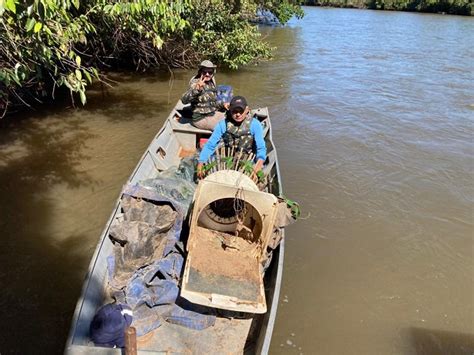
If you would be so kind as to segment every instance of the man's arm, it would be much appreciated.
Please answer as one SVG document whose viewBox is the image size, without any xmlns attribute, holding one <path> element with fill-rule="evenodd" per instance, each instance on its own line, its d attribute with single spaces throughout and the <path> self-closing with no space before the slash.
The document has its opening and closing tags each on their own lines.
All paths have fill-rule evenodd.
<svg viewBox="0 0 474 355">
<path fill-rule="evenodd" d="M 198 160 L 197 169 L 197 175 L 200 179 L 204 177 L 203 165 L 208 161 L 210 157 L 214 152 L 218 144 L 226 129 L 225 120 L 221 120 L 216 126 L 211 136 L 204 146 L 201 152 Z"/>
<path fill-rule="evenodd" d="M 206 163 L 214 152 L 219 142 L 226 130 L 225 120 L 221 120 L 216 126 L 211 136 L 206 143 L 203 148 L 200 154 L 199 159 L 199 163 Z"/>
<path fill-rule="evenodd" d="M 258 119 L 254 118 L 252 121 L 251 126 L 251 133 L 253 136 L 255 141 L 256 149 L 256 154 L 257 162 L 258 164 L 258 160 L 262 160 L 261 166 L 263 166 L 263 163 L 266 159 L 266 147 L 263 135 L 263 129 L 262 125 Z"/>
</svg>

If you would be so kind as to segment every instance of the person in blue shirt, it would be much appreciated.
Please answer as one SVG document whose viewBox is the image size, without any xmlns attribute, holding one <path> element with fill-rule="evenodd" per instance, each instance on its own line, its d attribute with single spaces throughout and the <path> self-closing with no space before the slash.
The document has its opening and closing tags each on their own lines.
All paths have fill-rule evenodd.
<svg viewBox="0 0 474 355">
<path fill-rule="evenodd" d="M 225 119 L 220 121 L 215 127 L 211 136 L 204 146 L 200 154 L 197 167 L 197 174 L 200 179 L 204 176 L 203 170 L 203 166 L 209 159 L 216 149 L 222 138 L 225 147 L 229 148 L 233 147 L 235 152 L 242 151 L 247 153 L 254 152 L 256 156 L 256 162 L 253 170 L 257 172 L 262 169 L 266 156 L 266 148 L 263 135 L 263 127 L 259 120 L 251 115 L 246 99 L 242 96 L 234 96 L 231 101 Z"/>
</svg>

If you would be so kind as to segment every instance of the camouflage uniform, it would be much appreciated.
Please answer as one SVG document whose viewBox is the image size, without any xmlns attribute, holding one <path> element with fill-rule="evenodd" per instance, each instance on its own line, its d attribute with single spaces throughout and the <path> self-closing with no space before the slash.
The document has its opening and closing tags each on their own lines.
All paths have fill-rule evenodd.
<svg viewBox="0 0 474 355">
<path fill-rule="evenodd" d="M 242 150 L 247 153 L 251 153 L 253 149 L 254 141 L 253 135 L 251 133 L 250 128 L 253 118 L 249 113 L 247 117 L 244 121 L 243 120 L 239 126 L 235 125 L 231 119 L 226 119 L 226 131 L 223 136 L 223 142 L 226 147 L 234 147 L 235 151 Z"/>
<path fill-rule="evenodd" d="M 222 109 L 222 105 L 218 103 L 217 98 L 217 91 L 216 84 L 214 78 L 211 80 L 205 83 L 204 87 L 200 90 L 196 89 L 196 83 L 200 80 L 199 77 L 195 77 L 190 80 L 189 86 L 191 86 L 186 93 L 182 96 L 182 100 L 183 104 L 191 104 L 192 110 L 193 111 L 192 118 L 194 122 L 199 121 L 206 117 L 214 115 L 218 109 Z"/>
</svg>

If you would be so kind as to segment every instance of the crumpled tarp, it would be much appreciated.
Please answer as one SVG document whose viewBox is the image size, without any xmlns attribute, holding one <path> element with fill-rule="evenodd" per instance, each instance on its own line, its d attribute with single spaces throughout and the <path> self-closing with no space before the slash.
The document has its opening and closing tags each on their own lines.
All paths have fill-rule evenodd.
<svg viewBox="0 0 474 355">
<path fill-rule="evenodd" d="M 136 185 L 126 185 L 123 190 L 122 205 L 123 215 L 117 219 L 109 230 L 110 238 L 115 244 L 115 253 L 107 258 L 108 265 L 109 285 L 117 302 L 129 305 L 133 309 L 134 315 L 133 325 L 137 330 L 137 335 L 141 336 L 159 327 L 164 321 L 196 329 L 204 329 L 215 324 L 215 316 L 193 311 L 193 305 L 189 303 L 183 308 L 175 303 L 179 298 L 179 283 L 184 261 L 184 254 L 182 244 L 179 240 L 183 222 L 194 194 L 195 186 L 192 181 L 194 173 L 192 162 L 183 161 L 190 166 L 182 166 L 161 174 L 157 178 L 142 181 Z"/>
<path fill-rule="evenodd" d="M 163 321 L 184 326 L 193 329 L 200 330 L 208 327 L 214 325 L 216 317 L 212 315 L 208 315 L 196 312 L 190 307 L 184 309 L 176 304 L 179 294 L 178 284 L 183 264 L 183 258 L 177 249 L 165 257 L 142 269 L 137 272 L 126 287 L 113 295 L 116 300 L 121 303 L 125 303 L 134 309 L 134 320 L 133 325 L 137 330 L 137 335 L 140 336 L 160 326 Z"/>
<path fill-rule="evenodd" d="M 283 198 L 279 198 L 279 202 L 277 206 L 277 214 L 274 227 L 274 230 L 268 245 L 269 248 L 274 249 L 278 246 L 281 241 L 283 237 L 283 228 L 294 223 L 295 223 L 297 219 L 291 205 L 288 205 L 287 201 Z"/>
<path fill-rule="evenodd" d="M 123 213 L 122 217 L 114 221 L 109 231 L 110 238 L 114 244 L 114 258 L 109 257 L 109 271 L 113 270 L 111 277 L 111 286 L 117 288 L 121 288 L 125 286 L 128 281 L 138 269 L 153 262 L 153 261 L 162 257 L 165 249 L 174 245 L 176 237 L 172 228 L 175 224 L 178 214 L 169 204 L 155 204 L 151 202 L 135 198 L 129 195 L 124 195 L 121 200 Z"/>
</svg>

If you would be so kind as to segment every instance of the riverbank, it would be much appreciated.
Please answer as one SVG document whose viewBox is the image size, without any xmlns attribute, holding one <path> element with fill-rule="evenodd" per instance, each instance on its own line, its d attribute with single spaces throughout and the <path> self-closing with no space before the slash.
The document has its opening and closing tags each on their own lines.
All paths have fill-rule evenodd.
<svg viewBox="0 0 474 355">
<path fill-rule="evenodd" d="M 303 2 L 307 6 L 319 6 L 324 7 L 347 8 L 370 9 L 377 10 L 400 11 L 411 12 L 434 13 L 469 16 L 474 16 L 474 4 L 468 0 L 412 0 L 408 1 L 392 0 L 311 0 Z"/>
<path fill-rule="evenodd" d="M 19 0 L 10 0 L 4 3 L 0 2 L 0 14 L 1 18 L 0 35 L 3 40 L 0 46 L 0 119 L 19 106 L 27 107 L 53 99 L 61 88 L 68 90 L 72 105 L 86 105 L 88 88 L 95 81 L 108 82 L 104 72 L 126 69 L 140 71 L 155 69 L 195 68 L 203 59 L 208 59 L 222 67 L 233 69 L 270 58 L 273 50 L 262 38 L 257 28 L 250 21 L 260 9 L 270 12 L 282 25 L 294 16 L 300 17 L 304 14 L 299 5 L 294 5 L 284 1 L 261 1 L 231 2 L 220 0 L 184 0 L 169 2 L 115 2 L 111 0 L 102 1 L 94 0 L 89 2 L 67 1 L 60 7 L 55 2 L 40 0 L 28 6 Z"/>
</svg>

